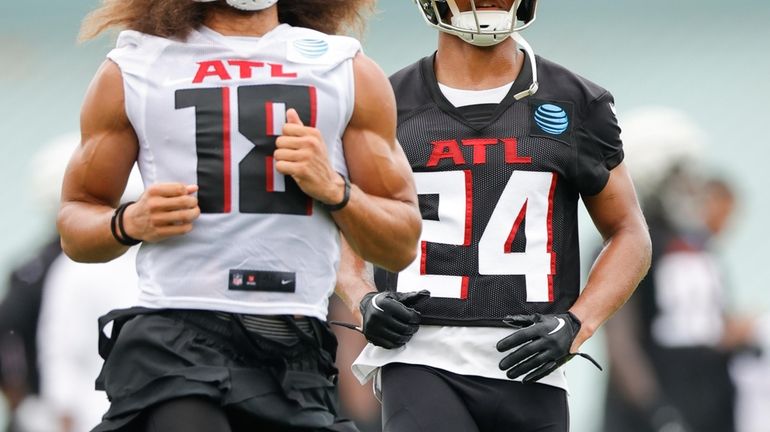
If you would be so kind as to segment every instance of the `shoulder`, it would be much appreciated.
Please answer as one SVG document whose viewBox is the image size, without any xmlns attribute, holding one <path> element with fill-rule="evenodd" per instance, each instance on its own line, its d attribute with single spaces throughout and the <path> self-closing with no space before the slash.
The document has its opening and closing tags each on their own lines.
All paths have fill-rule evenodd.
<svg viewBox="0 0 770 432">
<path fill-rule="evenodd" d="M 386 104 L 393 100 L 393 93 L 391 87 L 385 74 L 378 64 L 362 52 L 360 52 L 353 58 L 353 66 L 355 83 L 357 106 L 360 101 L 367 100 L 375 103 L 379 100 Z"/>
<path fill-rule="evenodd" d="M 576 148 L 576 183 L 581 194 L 591 196 L 600 192 L 608 184 L 610 171 L 622 162 L 624 156 L 620 134 L 620 128 L 616 117 L 613 97 L 606 89 L 556 63 L 537 57 L 539 89 L 531 98 L 530 103 L 533 107 L 535 124 L 548 135 L 554 130 L 561 131 L 565 140 Z"/>
<path fill-rule="evenodd" d="M 367 130 L 374 131 L 383 136 L 388 136 L 391 132 L 391 125 L 395 130 L 395 99 L 390 85 L 385 74 L 374 61 L 362 53 L 358 53 L 353 60 L 354 86 L 354 108 L 348 126 L 348 130 Z"/>
<path fill-rule="evenodd" d="M 114 50 L 128 50 L 144 48 L 145 49 L 151 48 L 155 46 L 164 47 L 176 42 L 178 43 L 184 41 L 165 38 L 148 34 L 133 30 L 124 30 L 119 33 Z"/>
<path fill-rule="evenodd" d="M 150 64 L 169 46 L 175 42 L 173 40 L 159 37 L 131 30 L 124 30 L 119 34 L 116 45 L 106 56 L 119 66 L 122 71 L 129 72 L 138 71 L 145 68 Z"/>
<path fill-rule="evenodd" d="M 333 54 L 333 57 L 354 58 L 358 52 L 362 51 L 362 46 L 359 40 L 350 36 L 334 35 L 326 34 L 315 30 L 302 27 L 295 27 L 284 24 L 285 28 L 281 33 L 290 45 L 290 50 L 299 50 L 307 57 L 312 57 L 316 56 L 319 58 L 327 54 Z"/>
<path fill-rule="evenodd" d="M 432 57 L 426 57 L 402 69 L 391 75 L 390 80 L 396 98 L 398 110 L 399 120 L 403 115 L 407 114 L 424 105 L 431 100 L 427 86 L 428 82 L 425 76 L 424 63 L 432 61 Z"/>
<path fill-rule="evenodd" d="M 544 99 L 565 100 L 574 104 L 579 113 L 585 113 L 591 104 L 604 100 L 612 103 L 612 96 L 608 90 L 590 80 L 585 78 L 561 65 L 544 58 L 537 56 L 537 65 L 539 88 L 534 98 Z"/>
<path fill-rule="evenodd" d="M 425 60 L 423 59 L 403 68 L 392 75 L 389 78 L 394 90 L 398 88 L 403 88 L 413 86 L 421 86 L 422 82 L 422 74 L 420 65 Z"/>
</svg>

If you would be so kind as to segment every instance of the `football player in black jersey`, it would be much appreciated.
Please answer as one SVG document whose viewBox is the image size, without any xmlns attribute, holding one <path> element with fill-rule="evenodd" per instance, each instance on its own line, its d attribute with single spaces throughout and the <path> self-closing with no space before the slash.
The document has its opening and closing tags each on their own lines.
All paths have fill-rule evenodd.
<svg viewBox="0 0 770 432">
<path fill-rule="evenodd" d="M 752 319 L 736 315 L 726 308 L 729 286 L 715 249 L 715 240 L 724 234 L 736 205 L 736 197 L 729 183 L 717 178 L 711 178 L 703 157 L 708 135 L 684 112 L 670 107 L 646 107 L 624 115 L 624 132 L 628 164 L 631 168 L 654 245 L 650 270 L 624 308 L 605 324 L 609 374 L 605 404 L 604 431 L 645 432 L 677 431 L 684 432 L 732 432 L 736 430 L 736 390 L 729 367 L 733 355 L 752 346 L 756 323 Z"/>
<path fill-rule="evenodd" d="M 567 431 L 569 426 L 563 364 L 579 353 L 580 346 L 627 300 L 649 267 L 651 245 L 646 225 L 625 165 L 612 94 L 599 86 L 535 54 L 518 32 L 534 22 L 537 0 L 416 0 L 417 8 L 429 25 L 440 30 L 437 51 L 391 76 L 398 103 L 398 138 L 414 171 L 424 226 L 416 260 L 399 274 L 376 269 L 373 279 L 379 294 L 365 282 L 364 263 L 347 254 L 337 284 L 358 284 L 364 334 L 370 342 L 352 367 L 361 381 L 375 377 L 375 389 L 381 391 L 385 432 L 450 431 Z M 577 203 L 581 197 L 604 240 L 604 248 L 581 291 L 578 243 Z"/>
</svg>

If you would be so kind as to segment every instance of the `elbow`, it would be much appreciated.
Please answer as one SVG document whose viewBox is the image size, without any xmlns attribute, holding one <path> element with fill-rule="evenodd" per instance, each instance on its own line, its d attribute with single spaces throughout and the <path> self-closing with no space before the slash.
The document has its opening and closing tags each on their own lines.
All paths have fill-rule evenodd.
<svg viewBox="0 0 770 432">
<path fill-rule="evenodd" d="M 70 241 L 68 241 L 66 237 L 62 235 L 60 241 L 62 252 L 69 258 L 73 261 L 80 263 L 92 263 L 96 262 L 84 254 Z"/>
<path fill-rule="evenodd" d="M 651 238 L 649 232 L 645 227 L 641 232 L 639 236 L 639 249 L 641 254 L 642 264 L 642 276 L 646 275 L 649 270 L 651 266 L 652 258 L 652 245 Z"/>
<path fill-rule="evenodd" d="M 71 218 L 67 217 L 62 210 L 60 211 L 57 217 L 57 229 L 59 233 L 62 252 L 69 258 L 74 261 L 80 263 L 91 263 L 104 262 L 104 260 L 95 259 L 95 257 L 88 253 L 89 251 L 82 246 L 70 225 Z"/>
<path fill-rule="evenodd" d="M 60 243 L 62 251 L 67 257 L 76 262 L 81 263 L 90 263 L 95 261 L 89 259 L 78 247 L 68 238 L 62 230 L 60 230 Z"/>
<path fill-rule="evenodd" d="M 70 232 L 68 220 L 71 219 L 66 215 L 66 211 L 63 207 L 58 213 L 56 222 L 57 228 L 60 238 L 60 243 L 62 251 L 66 256 L 76 262 L 87 262 L 87 260 L 79 250 Z"/>
<path fill-rule="evenodd" d="M 415 212 L 408 225 L 408 229 L 393 248 L 389 262 L 383 267 L 392 272 L 399 272 L 403 270 L 413 262 L 417 257 L 419 242 L 422 229 L 422 221 L 418 212 Z"/>
<path fill-rule="evenodd" d="M 386 269 L 392 272 L 399 272 L 403 270 L 408 266 L 416 259 L 417 255 L 417 249 L 418 248 L 414 247 L 410 249 L 404 249 L 403 252 L 393 257 L 389 265 L 385 266 Z"/>
<path fill-rule="evenodd" d="M 70 237 L 67 222 L 67 218 L 63 209 L 60 209 L 57 216 L 56 225 L 60 240 L 60 245 L 63 253 L 72 260 L 78 262 L 82 262 L 78 255 L 77 250 Z"/>
</svg>

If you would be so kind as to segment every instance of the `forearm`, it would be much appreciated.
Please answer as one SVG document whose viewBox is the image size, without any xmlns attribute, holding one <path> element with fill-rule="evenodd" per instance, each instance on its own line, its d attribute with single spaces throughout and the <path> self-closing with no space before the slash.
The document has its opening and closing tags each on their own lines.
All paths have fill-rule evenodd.
<svg viewBox="0 0 770 432">
<path fill-rule="evenodd" d="M 416 246 L 421 230 L 421 223 L 419 211 L 413 203 L 392 199 L 387 199 L 367 194 L 353 184 L 350 200 L 347 206 L 341 210 L 333 213 L 333 217 L 354 252 L 365 260 L 392 271 L 400 271 L 414 260 L 416 253 Z"/>
<path fill-rule="evenodd" d="M 648 233 L 643 224 L 619 230 L 607 240 L 602 251 L 596 260 L 589 275 L 587 284 L 578 299 L 570 310 L 583 323 L 573 345 L 575 350 L 593 335 L 595 331 L 627 301 L 649 268 L 651 256 L 651 245 Z"/>
<path fill-rule="evenodd" d="M 351 275 L 345 276 L 339 275 L 335 289 L 335 292 L 355 318 L 356 323 L 360 326 L 362 318 L 359 306 L 362 298 L 368 293 L 376 290 L 373 284 L 369 281 L 362 278 Z"/>
<path fill-rule="evenodd" d="M 354 316 L 359 325 L 362 321 L 361 313 L 359 307 L 362 297 L 369 292 L 376 291 L 370 269 L 365 261 L 355 254 L 343 237 L 341 244 L 341 254 L 335 289 L 337 295 Z"/>
<path fill-rule="evenodd" d="M 127 251 L 128 247 L 117 242 L 110 231 L 110 222 L 114 209 L 105 205 L 71 201 L 63 204 L 58 216 L 57 225 L 61 238 L 63 251 L 73 260 L 79 262 L 105 262 L 117 258 Z"/>
</svg>

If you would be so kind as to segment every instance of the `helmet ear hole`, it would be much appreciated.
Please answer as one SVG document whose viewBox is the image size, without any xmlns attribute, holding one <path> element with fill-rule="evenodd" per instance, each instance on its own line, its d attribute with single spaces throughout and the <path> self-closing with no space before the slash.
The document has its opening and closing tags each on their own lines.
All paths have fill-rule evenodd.
<svg viewBox="0 0 770 432">
<path fill-rule="evenodd" d="M 440 21 L 449 11 L 449 7 L 446 1 L 438 1 L 436 4 L 438 10 L 440 14 L 439 19 Z"/>
<path fill-rule="evenodd" d="M 417 0 L 422 10 L 424 15 L 432 24 L 437 25 L 442 22 L 442 18 L 446 16 L 450 9 L 446 1 L 447 0 L 437 0 L 433 1 L 427 0 Z M 438 10 L 438 16 L 436 16 L 436 11 L 433 6 L 435 2 L 436 9 Z"/>
<path fill-rule="evenodd" d="M 525 24 L 531 21 L 534 17 L 535 12 L 537 0 L 522 0 L 516 12 L 517 19 Z"/>
</svg>

